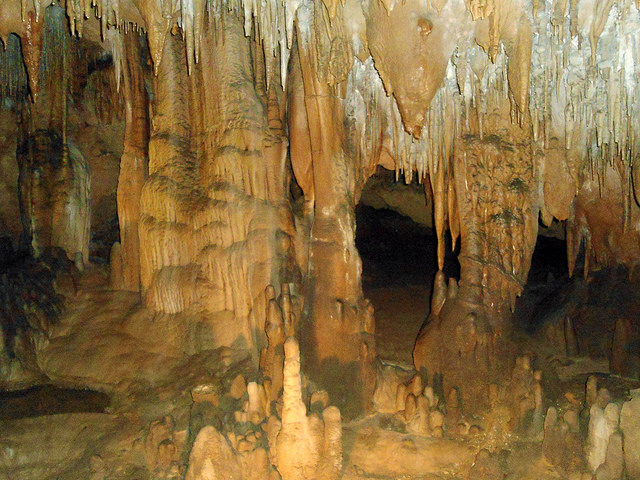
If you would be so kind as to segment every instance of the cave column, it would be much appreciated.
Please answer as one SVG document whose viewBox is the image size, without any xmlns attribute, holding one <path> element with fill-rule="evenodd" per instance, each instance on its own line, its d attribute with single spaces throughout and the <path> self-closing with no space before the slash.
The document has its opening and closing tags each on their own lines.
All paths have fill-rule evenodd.
<svg viewBox="0 0 640 480">
<path fill-rule="evenodd" d="M 502 101 L 493 101 L 493 106 L 485 115 L 484 131 L 471 128 L 474 134 L 456 137 L 453 159 L 453 179 L 457 218 L 449 218 L 449 222 L 459 221 L 461 247 L 459 257 L 461 271 L 459 285 L 451 282 L 447 287 L 442 272 L 436 275 L 430 318 L 419 334 L 414 351 L 414 362 L 418 370 L 424 369 L 427 375 L 441 374 L 446 395 L 453 388 L 458 388 L 466 411 L 481 411 L 490 406 L 489 385 L 494 384 L 506 389 L 516 352 L 510 338 L 513 311 L 516 297 L 520 295 L 525 284 L 537 235 L 537 177 L 530 136 L 530 122 L 527 115 L 522 120 L 522 125 L 509 120 L 512 114 L 510 102 L 504 96 Z M 490 115 L 501 120 L 494 125 L 485 120 Z"/>
<path fill-rule="evenodd" d="M 343 109 L 339 93 L 340 85 L 331 85 L 328 80 L 327 65 L 316 52 L 329 50 L 321 27 L 311 29 L 310 39 L 298 29 L 298 51 L 304 90 L 304 102 L 308 128 L 313 177 L 312 196 L 314 204 L 309 247 L 309 318 L 302 339 L 307 369 L 323 384 L 322 372 L 329 370 L 334 384 L 342 384 L 341 388 L 324 384 L 338 404 L 359 400 L 365 406 L 376 378 L 371 368 L 375 352 L 373 337 L 373 310 L 363 296 L 361 285 L 361 261 L 355 245 L 355 217 L 357 161 L 347 153 Z M 314 5 L 316 16 L 321 17 L 322 4 Z M 317 22 L 328 21 L 319 17 Z"/>
<path fill-rule="evenodd" d="M 146 305 L 153 310 L 168 313 L 177 313 L 187 310 L 195 301 L 195 270 L 193 266 L 194 241 L 191 220 L 192 216 L 188 209 L 188 193 L 193 190 L 194 166 L 194 156 L 191 149 L 190 106 L 188 91 L 188 79 L 183 44 L 178 35 L 167 35 L 161 63 L 157 68 L 157 75 L 155 79 L 154 99 L 149 146 L 149 176 L 145 182 L 140 195 L 140 219 L 138 227 L 140 244 L 140 281 Z"/>
<path fill-rule="evenodd" d="M 155 311 L 170 314 L 184 314 L 170 321 L 182 321 L 179 338 L 187 352 L 227 347 L 238 360 L 250 355 L 257 365 L 258 353 L 265 343 L 265 324 L 268 286 L 292 282 L 289 253 L 293 231 L 290 206 L 288 199 L 289 171 L 286 167 L 287 149 L 280 107 L 285 96 L 276 76 L 267 91 L 264 52 L 255 39 L 246 36 L 238 11 L 223 12 L 223 17 L 204 25 L 200 40 L 199 61 L 188 74 L 184 42 L 179 35 L 167 34 L 157 71 L 152 130 L 149 146 L 149 176 L 142 189 L 140 231 L 141 281 L 146 305 Z"/>
<path fill-rule="evenodd" d="M 123 274 L 121 287 L 126 290 L 140 291 L 140 251 L 138 227 L 140 215 L 140 197 L 148 169 L 148 151 L 149 133 L 148 98 L 146 93 L 142 51 L 140 42 L 143 37 L 132 32 L 122 35 L 125 56 L 122 94 L 125 102 L 125 123 L 124 148 L 121 160 L 117 192 L 117 203 L 120 234 L 122 270 Z"/>
<path fill-rule="evenodd" d="M 289 170 L 285 168 L 287 157 L 287 144 L 281 119 L 281 106 L 284 100 L 280 79 L 274 70 L 267 68 L 264 48 L 255 37 L 245 35 L 243 24 L 236 12 L 229 12 L 217 28 L 210 24 L 202 39 L 202 54 L 193 79 L 192 93 L 202 99 L 196 138 L 200 157 L 199 176 L 203 209 L 194 220 L 199 231 L 197 260 L 203 280 L 198 286 L 203 308 L 207 313 L 207 328 L 220 344 L 248 350 L 255 361 L 266 339 L 264 332 L 268 299 L 264 296 L 268 286 L 273 285 L 277 292 L 282 284 L 295 280 L 289 265 L 291 240 L 293 227 L 287 189 L 290 179 Z M 270 62 L 279 63 L 279 57 L 272 57 Z"/>
</svg>

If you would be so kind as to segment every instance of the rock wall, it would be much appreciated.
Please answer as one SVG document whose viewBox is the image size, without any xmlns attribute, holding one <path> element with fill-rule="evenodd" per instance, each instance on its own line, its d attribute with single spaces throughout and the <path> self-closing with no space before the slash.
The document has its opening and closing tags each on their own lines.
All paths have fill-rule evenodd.
<svg viewBox="0 0 640 480">
<path fill-rule="evenodd" d="M 125 115 L 124 152 L 121 159 L 117 194 L 118 216 L 120 231 L 121 259 L 122 284 L 113 286 L 135 291 L 140 290 L 140 244 L 138 231 L 140 216 L 140 195 L 148 173 L 149 113 L 145 78 L 144 57 L 144 37 L 132 34 L 114 38 L 123 43 L 121 47 L 124 53 L 123 61 L 125 68 L 122 79 L 123 94 L 125 105 Z"/>
<path fill-rule="evenodd" d="M 119 157 L 122 151 L 122 138 L 119 100 L 111 55 L 96 43 L 92 31 L 82 40 L 70 36 L 62 8 L 55 6 L 42 10 L 37 18 L 34 9 L 25 13 L 25 22 L 13 23 L 12 15 L 20 13 L 10 1 L 2 4 L 3 36 L 6 49 L 3 53 L 1 76 L 2 115 L 4 120 L 1 130 L 5 143 L 3 158 L 3 210 L 1 215 L 4 233 L 13 236 L 15 244 L 22 233 L 25 246 L 29 246 L 33 236 L 28 218 L 19 214 L 18 162 L 22 163 L 22 183 L 31 182 L 25 170 L 44 169 L 40 178 L 32 180 L 46 190 L 54 187 L 61 191 L 60 205 L 66 202 L 69 211 L 65 213 L 65 207 L 59 206 L 56 215 L 69 216 L 78 214 L 78 208 L 91 207 L 78 217 L 78 226 L 62 226 L 65 221 L 61 216 L 57 222 L 60 229 L 79 229 L 76 233 L 56 233 L 59 238 L 84 234 L 84 240 L 57 241 L 70 250 L 68 254 L 73 260 L 76 250 L 83 254 L 85 264 L 88 258 L 87 248 L 72 243 L 89 241 L 89 232 L 81 233 L 81 218 L 89 215 L 93 238 L 92 255 L 102 256 L 107 254 L 101 244 L 116 213 L 116 191 Z M 90 185 L 84 207 L 78 203 L 79 189 L 74 194 L 70 189 L 86 181 L 87 169 L 95 181 Z M 51 209 L 50 200 L 54 195 L 49 192 L 38 206 L 31 209 L 41 211 L 39 222 L 44 230 Z M 63 155 L 70 158 L 71 171 L 63 173 L 58 164 Z M 48 244 L 49 233 L 36 232 L 44 242 L 39 248 Z M 24 191 L 23 200 L 32 194 Z M 31 207 L 22 205 L 25 212 Z M 76 222 L 69 217 L 66 222 Z"/>
<path fill-rule="evenodd" d="M 30 84 L 34 101 L 33 105 L 23 104 L 20 119 L 20 136 L 16 154 L 20 172 L 18 183 L 23 230 L 35 255 L 40 255 L 45 248 L 51 246 L 63 248 L 71 260 L 78 258 L 80 262 L 89 263 L 90 211 L 90 193 L 91 177 L 87 162 L 78 149 L 68 144 L 66 127 L 67 117 L 67 94 L 70 84 L 69 69 L 70 61 L 65 54 L 60 56 L 46 55 L 40 65 L 40 47 L 49 53 L 55 50 L 64 52 L 68 51 L 66 30 L 61 10 L 49 9 L 43 19 L 49 28 L 42 32 L 42 24 L 28 28 L 25 62 L 32 78 L 37 77 L 38 81 L 32 80 Z"/>
</svg>

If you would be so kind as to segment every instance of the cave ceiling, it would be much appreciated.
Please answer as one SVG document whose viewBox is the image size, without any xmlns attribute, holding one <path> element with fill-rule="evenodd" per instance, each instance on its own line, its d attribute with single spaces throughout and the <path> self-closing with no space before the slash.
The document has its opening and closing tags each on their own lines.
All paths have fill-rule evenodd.
<svg viewBox="0 0 640 480">
<path fill-rule="evenodd" d="M 525 183 L 531 195 L 526 202 L 545 224 L 573 218 L 578 239 L 590 220 L 576 212 L 574 201 L 586 183 L 589 191 L 610 191 L 617 199 L 624 230 L 636 223 L 634 191 L 639 191 L 633 166 L 638 156 L 640 123 L 640 3 L 634 0 L 587 0 L 328 0 L 321 2 L 294 0 L 72 0 L 59 3 L 65 10 L 71 34 L 96 42 L 112 53 L 119 83 L 124 71 L 123 35 L 134 32 L 146 33 L 154 73 L 158 73 L 168 35 L 181 35 L 188 72 L 201 60 L 203 34 L 209 25 L 222 31 L 225 16 L 231 12 L 241 18 L 245 35 L 258 39 L 264 56 L 266 86 L 275 81 L 286 91 L 292 48 L 299 48 L 303 65 L 309 62 L 318 79 L 340 102 L 349 154 L 368 171 L 377 163 L 420 180 L 430 176 L 435 208 L 435 226 L 440 236 L 447 226 L 457 238 L 462 214 L 455 205 L 455 152 L 463 156 L 473 150 L 468 140 L 472 135 L 503 150 L 505 145 L 520 152 L 531 170 L 519 176 L 512 192 Z M 36 96 L 41 49 L 40 25 L 49 0 L 6 0 L 0 6 L 0 36 L 7 46 L 11 32 L 21 37 L 30 90 Z M 483 203 L 479 191 L 467 198 L 476 206 Z M 607 181 L 608 171 L 618 175 L 613 185 Z M 298 159 L 292 158 L 294 173 L 301 170 Z M 505 202 L 502 194 L 491 201 Z M 465 172 L 477 179 L 480 173 Z M 475 182 L 466 177 L 465 186 Z"/>
<path fill-rule="evenodd" d="M 154 0 L 77 0 L 61 2 L 46 0 L 5 0 L 0 7 L 0 36 L 6 45 L 9 33 L 15 33 L 31 42 L 45 7 L 58 3 L 65 9 L 71 33 L 101 43 L 121 62 L 121 42 L 116 38 L 130 31 L 146 31 L 155 71 L 162 61 L 165 37 L 179 26 L 190 71 L 199 60 L 202 37 L 206 22 L 216 22 L 225 10 L 243 15 L 245 35 L 258 34 L 263 45 L 269 83 L 275 68 L 280 68 L 280 82 L 285 86 L 295 27 L 310 40 L 314 30 L 333 28 L 326 52 L 314 52 L 326 62 L 326 81 L 346 85 L 345 101 L 356 119 L 365 107 L 368 118 L 384 109 L 392 118 L 400 114 L 403 130 L 416 138 L 446 136 L 448 128 L 465 129 L 459 123 L 470 104 L 478 102 L 477 91 L 495 90 L 510 97 L 516 122 L 525 111 L 530 111 L 533 141 L 544 149 L 556 139 L 578 156 L 611 163 L 619 156 L 627 163 L 636 155 L 639 105 L 637 89 L 639 62 L 640 3 L 636 1 L 556 0 L 438 0 L 324 1 L 323 15 L 312 15 L 314 2 L 297 0 L 274 1 Z M 426 142 L 415 142 L 409 137 L 396 139 L 396 147 L 416 151 L 412 161 L 420 168 L 428 158 Z M 453 126 L 436 115 L 454 118 Z M 391 103 L 380 97 L 394 96 Z M 443 129 L 438 136 L 433 128 Z"/>
<path fill-rule="evenodd" d="M 602 196 L 605 190 L 617 197 L 624 230 L 636 223 L 637 170 L 632 167 L 638 156 L 640 123 L 640 3 L 632 0 L 403 0 L 328 0 L 321 2 L 294 0 L 71 0 L 59 3 L 66 13 L 70 33 L 101 44 L 112 53 L 119 83 L 124 71 L 123 34 L 145 33 L 155 74 L 162 64 L 167 36 L 180 34 L 189 73 L 200 60 L 206 28 L 222 29 L 225 15 L 232 13 L 240 17 L 246 35 L 257 39 L 262 49 L 267 90 L 274 81 L 286 91 L 292 48 L 299 48 L 303 66 L 309 62 L 317 77 L 340 102 L 349 154 L 366 170 L 377 163 L 405 174 L 407 181 L 416 173 L 420 181 L 429 175 L 434 199 L 436 229 L 440 236 L 447 226 L 457 238 L 462 214 L 456 207 L 454 191 L 459 187 L 454 175 L 456 156 L 487 149 L 487 145 L 472 147 L 471 135 L 503 152 L 516 150 L 522 154 L 512 162 L 528 164 L 509 191 L 517 193 L 525 183 L 530 196 L 525 203 L 547 224 L 555 220 L 573 219 L 577 230 L 588 229 L 586 215 L 576 214 L 575 199 L 585 186 Z M 44 8 L 56 3 L 49 0 L 6 0 L 0 6 L 0 35 L 6 47 L 11 32 L 20 36 L 31 96 L 38 96 L 38 69 L 42 54 L 41 26 Z M 474 215 L 486 184 L 477 192 L 471 192 Z M 482 174 L 467 171 L 466 187 Z M 608 171 L 618 175 L 613 185 L 607 181 Z M 292 158 L 294 173 L 301 170 L 298 159 Z M 499 194 L 492 201 L 514 203 Z M 479 170 L 496 167 L 481 161 Z"/>
</svg>

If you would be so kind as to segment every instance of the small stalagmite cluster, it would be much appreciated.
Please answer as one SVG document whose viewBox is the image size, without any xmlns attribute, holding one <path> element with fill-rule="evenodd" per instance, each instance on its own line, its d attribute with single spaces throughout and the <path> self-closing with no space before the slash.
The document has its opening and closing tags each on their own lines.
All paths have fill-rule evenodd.
<svg viewBox="0 0 640 480">
<path fill-rule="evenodd" d="M 303 479 L 338 479 L 342 469 L 342 422 L 339 408 L 329 405 L 329 397 L 326 391 L 317 390 L 309 395 L 309 388 L 303 384 L 299 346 L 293 335 L 284 336 L 283 315 L 277 302 L 272 299 L 267 331 L 270 343 L 263 351 L 260 381 L 245 382 L 243 375 L 238 375 L 230 382 L 228 391 L 219 393 L 214 385 L 201 385 L 190 391 L 193 401 L 191 430 L 179 430 L 171 416 L 151 422 L 142 445 L 133 447 L 141 450 L 149 470 L 155 472 L 156 478 L 217 479 L 290 480 Z M 201 417 L 205 424 L 198 426 L 193 421 L 197 409 L 223 413 L 218 407 L 229 401 L 242 407 L 231 418 Z M 187 464 L 182 463 L 181 458 L 188 435 L 194 437 Z M 291 329 L 296 322 L 288 322 L 287 333 L 294 334 Z M 273 352 L 282 359 L 273 363 Z"/>
</svg>

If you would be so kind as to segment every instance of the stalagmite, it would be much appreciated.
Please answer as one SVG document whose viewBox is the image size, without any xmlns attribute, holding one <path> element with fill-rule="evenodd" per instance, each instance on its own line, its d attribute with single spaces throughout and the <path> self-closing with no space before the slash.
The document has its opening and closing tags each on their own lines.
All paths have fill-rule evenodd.
<svg viewBox="0 0 640 480">
<path fill-rule="evenodd" d="M 110 264 L 110 287 L 113 289 L 118 289 L 122 288 L 124 281 L 123 266 L 121 246 L 120 242 L 115 242 L 112 247 L 110 253 L 109 266 Z"/>
<path fill-rule="evenodd" d="M 287 335 L 285 331 L 286 326 L 283 320 L 283 312 L 275 298 L 275 291 L 272 285 L 267 287 L 266 297 L 268 302 L 267 311 L 267 320 L 265 323 L 266 334 L 268 345 L 261 353 L 260 362 L 260 368 L 264 375 L 270 382 L 267 392 L 268 398 L 276 399 L 283 385 L 283 374 L 284 356 L 282 350 Z M 282 298 L 284 304 L 290 304 L 290 299 Z M 291 310 L 289 305 L 286 310 Z M 293 315 L 289 311 L 288 315 Z"/>
<path fill-rule="evenodd" d="M 416 397 L 410 393 L 406 398 L 405 402 L 404 413 L 404 418 L 406 422 L 410 422 L 414 417 L 416 413 L 417 408 L 417 404 Z"/>
<path fill-rule="evenodd" d="M 205 426 L 198 434 L 190 454 L 189 463 L 189 467 L 186 473 L 185 480 L 213 479 L 218 480 L 229 480 L 241 478 L 241 468 L 236 458 L 232 449 L 228 444 L 226 439 L 213 426 Z"/>
<path fill-rule="evenodd" d="M 566 317 L 564 321 L 564 333 L 566 354 L 569 356 L 577 355 L 579 352 L 579 347 L 578 342 L 574 328 L 570 317 Z"/>
<path fill-rule="evenodd" d="M 283 480 L 306 479 L 337 479 L 342 467 L 341 419 L 339 409 L 330 406 L 324 410 L 322 419 L 313 415 L 307 416 L 306 408 L 302 400 L 302 391 L 300 375 L 300 353 L 297 341 L 290 336 L 285 343 L 284 385 L 281 427 L 276 440 L 276 465 Z"/>
<path fill-rule="evenodd" d="M 610 362 L 610 366 L 611 372 L 623 375 L 632 378 L 638 374 L 639 370 L 638 359 L 634 357 L 632 353 L 635 345 L 639 342 L 640 336 L 636 328 L 634 328 L 633 322 L 625 318 L 616 320 L 613 338 Z"/>
<path fill-rule="evenodd" d="M 634 396 L 628 401 L 623 404 L 620 416 L 620 426 L 624 439 L 624 458 L 626 471 L 629 478 L 640 478 L 640 396 L 636 390 Z"/>
<path fill-rule="evenodd" d="M 401 412 L 405 410 L 406 406 L 407 392 L 407 388 L 405 384 L 401 384 L 397 386 L 396 395 L 396 401 L 395 403 L 396 411 Z"/>
<path fill-rule="evenodd" d="M 431 299 L 431 311 L 434 315 L 438 315 L 446 299 L 447 293 L 447 287 L 445 283 L 445 276 L 442 271 L 438 271 L 434 280 L 434 284 L 433 291 Z"/>
<path fill-rule="evenodd" d="M 595 473 L 594 478 L 597 480 L 617 480 L 622 478 L 624 469 L 623 446 L 622 437 L 620 433 L 615 433 L 611 435 L 608 444 L 604 462 L 599 466 Z"/>
<path fill-rule="evenodd" d="M 608 403 L 604 409 L 596 404 L 591 407 L 589 424 L 587 454 L 587 458 L 590 468 L 595 473 L 600 466 L 604 463 L 607 455 L 607 449 L 611 438 L 618 427 L 620 413 L 617 405 L 613 403 Z"/>
</svg>

